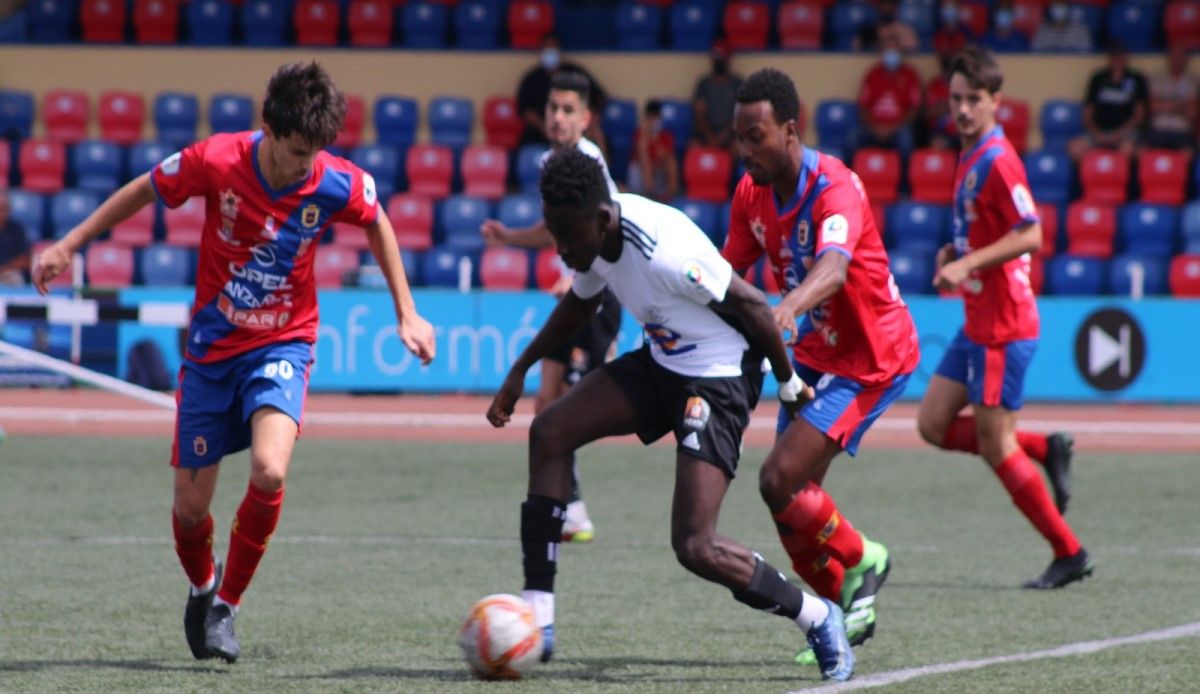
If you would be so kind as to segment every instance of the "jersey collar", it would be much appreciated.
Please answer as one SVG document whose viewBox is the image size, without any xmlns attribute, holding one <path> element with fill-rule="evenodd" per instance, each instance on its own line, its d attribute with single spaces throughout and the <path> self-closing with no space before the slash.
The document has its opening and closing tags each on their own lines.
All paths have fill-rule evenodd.
<svg viewBox="0 0 1200 694">
<path fill-rule="evenodd" d="M 819 151 L 801 145 L 801 163 L 796 190 L 788 201 L 781 206 L 772 188 L 772 199 L 775 204 L 777 216 L 782 217 L 789 214 L 800 206 L 815 176 L 819 163 Z"/>
<path fill-rule="evenodd" d="M 251 161 L 254 172 L 262 188 L 273 201 L 277 200 L 297 191 L 311 179 L 312 173 L 306 178 L 281 189 L 275 189 L 270 186 L 260 168 L 258 155 L 264 132 L 257 130 L 251 136 L 252 145 L 251 154 Z"/>
<path fill-rule="evenodd" d="M 1004 134 L 1002 127 L 997 124 L 980 138 L 978 142 L 968 151 L 964 152 L 960 155 L 960 161 L 964 162 L 969 160 L 985 147 L 989 145 L 995 139 L 1002 138 Z"/>
</svg>

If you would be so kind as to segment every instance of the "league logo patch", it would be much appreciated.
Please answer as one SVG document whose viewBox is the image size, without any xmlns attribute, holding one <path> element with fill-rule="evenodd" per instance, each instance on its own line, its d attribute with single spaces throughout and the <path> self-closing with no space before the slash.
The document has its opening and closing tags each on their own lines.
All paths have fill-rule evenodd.
<svg viewBox="0 0 1200 694">
<path fill-rule="evenodd" d="M 761 247 L 765 248 L 766 244 L 765 237 L 766 227 L 760 217 L 755 217 L 750 224 L 750 230 Z"/>
<path fill-rule="evenodd" d="M 686 279 L 691 283 L 698 286 L 703 282 L 703 274 L 700 264 L 694 260 L 687 260 L 683 266 L 683 273 Z"/>
<path fill-rule="evenodd" d="M 370 174 L 363 172 L 363 198 L 365 203 L 369 206 L 374 206 L 377 201 L 377 193 L 375 180 Z"/>
<path fill-rule="evenodd" d="M 849 225 L 847 220 L 842 214 L 834 214 L 824 220 L 821 229 L 821 242 L 825 244 L 845 244 L 848 240 Z"/>
<path fill-rule="evenodd" d="M 161 162 L 160 169 L 163 174 L 171 176 L 178 174 L 180 168 L 181 152 L 176 152 Z"/>
<path fill-rule="evenodd" d="M 320 207 L 315 204 L 309 204 L 303 208 L 301 216 L 301 224 L 306 228 L 312 228 L 318 225 L 320 217 Z"/>
<path fill-rule="evenodd" d="M 693 396 L 687 400 L 683 422 L 688 428 L 699 430 L 705 428 L 711 412 L 710 406 L 703 397 Z"/>
<path fill-rule="evenodd" d="M 1036 207 L 1029 191 L 1023 184 L 1016 184 L 1011 191 L 1011 195 L 1014 206 L 1021 217 L 1026 218 L 1036 216 Z"/>
<path fill-rule="evenodd" d="M 968 193 L 974 191 L 978 181 L 977 171 L 973 168 L 969 170 L 969 171 L 964 180 L 963 186 Z"/>
<path fill-rule="evenodd" d="M 203 457 L 207 455 L 208 449 L 208 445 L 206 439 L 202 436 L 197 436 L 193 441 L 193 451 L 196 456 Z"/>
</svg>

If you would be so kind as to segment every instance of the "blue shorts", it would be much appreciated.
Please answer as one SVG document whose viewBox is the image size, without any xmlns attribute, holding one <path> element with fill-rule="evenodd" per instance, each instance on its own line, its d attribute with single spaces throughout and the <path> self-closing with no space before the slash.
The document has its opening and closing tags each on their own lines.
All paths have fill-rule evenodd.
<svg viewBox="0 0 1200 694">
<path fill-rule="evenodd" d="M 1023 385 L 1025 374 L 1037 348 L 1037 340 L 1020 340 L 989 347 L 978 344 L 967 338 L 961 328 L 944 354 L 935 373 L 949 379 L 966 385 L 969 403 L 990 407 L 999 406 L 1011 411 L 1019 410 L 1023 403 Z"/>
<path fill-rule="evenodd" d="M 275 408 L 301 424 L 310 368 L 314 358 L 313 345 L 301 341 L 265 346 L 231 358 L 211 363 L 200 363 L 185 359 L 180 369 L 176 398 L 178 406 L 171 464 L 176 467 L 201 468 L 218 463 L 223 456 L 248 448 L 251 440 L 250 420 L 253 413 L 263 407 Z"/>
<path fill-rule="evenodd" d="M 898 374 L 887 384 L 871 387 L 866 387 L 850 379 L 820 372 L 798 363 L 793 363 L 796 373 L 815 389 L 815 398 L 801 409 L 800 416 L 824 434 L 835 441 L 850 455 L 855 455 L 862 437 L 874 422 L 903 392 L 911 374 Z M 781 433 L 791 423 L 786 408 L 780 406 L 777 424 L 777 433 Z"/>
</svg>

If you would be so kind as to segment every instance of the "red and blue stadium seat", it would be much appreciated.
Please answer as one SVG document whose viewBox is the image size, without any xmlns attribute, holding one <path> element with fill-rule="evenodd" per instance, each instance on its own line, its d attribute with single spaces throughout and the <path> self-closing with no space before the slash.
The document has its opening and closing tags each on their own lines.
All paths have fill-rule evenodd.
<svg viewBox="0 0 1200 694">
<path fill-rule="evenodd" d="M 828 8 L 827 22 L 830 28 L 831 36 L 835 39 L 831 48 L 840 51 L 848 51 L 854 49 L 854 43 L 864 28 L 875 25 L 877 18 L 877 12 L 874 6 L 867 3 L 851 2 L 837 2 Z"/>
<path fill-rule="evenodd" d="M 550 290 L 562 277 L 570 272 L 561 259 L 555 248 L 543 248 L 537 252 L 535 259 L 534 278 L 537 287 L 544 291 Z"/>
<path fill-rule="evenodd" d="M 897 247 L 888 251 L 890 269 L 898 287 L 903 295 L 913 295 L 930 294 L 934 292 L 933 279 L 935 250 L 921 246 L 915 247 Z"/>
<path fill-rule="evenodd" d="M 462 280 L 470 286 L 479 286 L 480 253 L 459 247 L 437 246 L 424 253 L 422 258 L 421 271 L 425 286 L 436 287 L 459 287 Z M 467 277 L 461 277 L 465 272 Z"/>
<path fill-rule="evenodd" d="M 554 6 L 545 0 L 513 0 L 508 6 L 507 23 L 510 40 L 510 46 L 515 49 L 535 49 L 540 47 L 543 37 L 554 30 Z"/>
<path fill-rule="evenodd" d="M 40 0 L 26 4 L 28 15 L 28 37 L 31 42 L 42 43 L 63 43 L 71 40 L 71 29 L 76 16 L 77 3 L 70 0 Z"/>
<path fill-rule="evenodd" d="M 537 194 L 523 193 L 514 193 L 503 197 L 500 201 L 497 208 L 497 219 L 503 224 L 511 229 L 524 228 L 534 225 L 542 219 L 542 207 L 540 198 Z"/>
<path fill-rule="evenodd" d="M 153 107 L 153 118 L 158 139 L 180 149 L 196 141 L 199 112 L 198 98 L 193 94 L 174 92 L 164 92 L 155 97 Z"/>
<path fill-rule="evenodd" d="M 1016 99 L 1004 97 L 996 111 L 996 122 L 1002 126 L 1006 136 L 1019 154 L 1024 154 L 1027 148 L 1028 134 L 1030 126 L 1030 117 L 1029 106 L 1027 102 Z"/>
<path fill-rule="evenodd" d="M 940 204 L 950 204 L 954 196 L 954 184 L 957 159 L 953 151 L 927 148 L 920 148 L 913 151 L 909 159 L 908 178 L 912 200 Z"/>
<path fill-rule="evenodd" d="M 212 133 L 231 133 L 249 130 L 253 127 L 254 117 L 254 103 L 252 98 L 246 95 L 226 93 L 213 94 L 209 103 L 208 112 L 208 123 Z"/>
<path fill-rule="evenodd" d="M 394 194 L 388 201 L 386 212 L 395 234 L 398 244 L 402 249 L 420 251 L 428 250 L 433 244 L 434 206 L 431 198 L 418 194 Z"/>
<path fill-rule="evenodd" d="M 488 0 L 463 0 L 455 9 L 454 22 L 458 48 L 464 50 L 490 50 L 500 47 L 500 36 L 502 4 Z"/>
<path fill-rule="evenodd" d="M 719 248 L 723 247 L 725 232 L 719 221 L 719 205 L 711 201 L 685 197 L 678 198 L 671 202 L 672 206 L 686 214 L 696 226 L 700 228 L 711 241 Z"/>
<path fill-rule="evenodd" d="M 362 95 L 346 93 L 345 97 L 346 101 L 346 112 L 342 128 L 331 147 L 338 151 L 346 153 L 358 146 L 361 141 L 365 112 L 365 105 Z"/>
<path fill-rule="evenodd" d="M 480 275 L 482 288 L 496 290 L 524 290 L 528 284 L 530 269 L 530 255 L 528 250 L 508 247 L 488 247 L 482 251 Z"/>
<path fill-rule="evenodd" d="M 920 46 L 920 50 L 927 51 L 931 49 L 933 36 L 938 23 L 939 17 L 937 16 L 938 4 L 919 0 L 902 0 L 897 7 L 897 19 L 909 25 L 916 33 Z"/>
<path fill-rule="evenodd" d="M 869 199 L 873 203 L 891 203 L 896 202 L 901 174 L 900 157 L 898 151 L 878 148 L 861 148 L 855 153 L 852 167 L 862 181 Z"/>
<path fill-rule="evenodd" d="M 336 0 L 298 0 L 295 5 L 292 18 L 296 44 L 302 46 L 336 46 L 338 42 L 338 33 L 340 22 L 340 8 Z"/>
<path fill-rule="evenodd" d="M 45 135 L 47 139 L 65 144 L 74 144 L 86 138 L 91 113 L 90 108 L 90 100 L 86 92 L 80 90 L 64 89 L 53 89 L 45 92 L 42 99 L 42 117 L 45 128 Z"/>
<path fill-rule="evenodd" d="M 739 51 L 760 51 L 766 49 L 771 25 L 771 8 L 762 0 L 731 0 L 725 4 L 722 19 L 722 26 L 725 40 L 730 50 Z"/>
<path fill-rule="evenodd" d="M 154 242 L 155 218 L 158 204 L 150 204 L 142 207 L 130 217 L 114 226 L 110 233 L 109 240 L 114 243 L 136 248 L 147 246 Z"/>
<path fill-rule="evenodd" d="M 1013 4 L 1013 28 L 1031 39 L 1044 18 L 1045 10 L 1045 0 L 1016 0 Z"/>
<path fill-rule="evenodd" d="M 9 186 L 9 182 L 12 160 L 12 147 L 7 139 L 0 138 L 0 189 L 7 189 Z"/>
<path fill-rule="evenodd" d="M 505 195 L 508 170 L 508 154 L 501 148 L 489 145 L 470 145 L 463 150 L 460 169 L 463 182 L 463 191 L 465 195 L 496 201 Z"/>
<path fill-rule="evenodd" d="M 32 243 L 42 239 L 44 234 L 46 215 L 46 201 L 45 196 L 39 193 L 22 189 L 13 189 L 8 191 L 10 210 L 9 214 L 11 219 L 23 227 L 27 239 Z"/>
<path fill-rule="evenodd" d="M 1104 293 L 1106 289 L 1106 260 L 1092 257 L 1081 257 L 1068 254 L 1060 254 L 1046 262 L 1045 287 L 1048 294 L 1059 295 L 1090 296 Z"/>
<path fill-rule="evenodd" d="M 127 10 L 124 0 L 81 0 L 79 11 L 79 18 L 83 41 L 90 43 L 119 43 L 124 41 Z"/>
<path fill-rule="evenodd" d="M 524 126 L 517 111 L 515 100 L 512 96 L 500 95 L 493 95 L 486 100 L 484 107 L 483 123 L 486 142 L 491 145 L 497 146 L 509 151 L 517 149 Z"/>
<path fill-rule="evenodd" d="M 474 106 L 469 99 L 462 97 L 452 97 L 444 96 L 431 99 L 427 113 L 432 143 L 450 147 L 458 153 L 470 143 L 473 129 Z"/>
<path fill-rule="evenodd" d="M 99 98 L 98 115 L 101 137 L 124 146 L 132 145 L 141 140 L 145 119 L 145 100 L 141 92 L 118 90 L 109 90 L 101 93 Z"/>
<path fill-rule="evenodd" d="M 199 248 L 202 239 L 206 210 L 206 202 L 204 197 L 190 197 L 182 204 L 175 208 L 165 208 L 163 214 L 165 230 L 165 242 L 175 246 L 191 248 Z"/>
<path fill-rule="evenodd" d="M 989 24 L 989 8 L 987 4 L 978 0 L 959 0 L 957 4 L 957 23 L 965 30 L 968 35 L 976 40 L 981 39 L 986 32 Z"/>
<path fill-rule="evenodd" d="M 406 158 L 406 169 L 410 192 L 428 196 L 437 200 L 449 196 L 454 168 L 452 151 L 447 147 L 434 144 L 418 144 L 409 148 Z"/>
<path fill-rule="evenodd" d="M 128 151 L 128 171 L 131 179 L 151 170 L 173 152 L 169 144 L 155 141 L 143 141 L 133 144 Z"/>
<path fill-rule="evenodd" d="M 786 50 L 817 50 L 821 49 L 824 26 L 824 10 L 819 3 L 808 0 L 790 0 L 780 4 L 777 16 L 777 26 L 780 48 Z"/>
<path fill-rule="evenodd" d="M 72 149 L 71 158 L 75 186 L 82 189 L 94 191 L 103 196 L 109 195 L 121 185 L 123 170 L 123 151 L 117 144 L 104 140 L 87 140 L 79 143 Z"/>
<path fill-rule="evenodd" d="M 1043 234 L 1043 243 L 1037 254 L 1044 258 L 1048 258 L 1057 253 L 1060 211 L 1057 206 L 1051 203 L 1037 202 L 1036 205 Z"/>
<path fill-rule="evenodd" d="M 399 155 L 395 146 L 383 144 L 358 145 L 353 149 L 349 158 L 356 165 L 371 175 L 375 181 L 378 200 L 386 200 L 401 187 L 397 185 L 397 173 L 399 169 Z"/>
<path fill-rule="evenodd" d="M 1187 204 L 1182 210 L 1181 217 L 1181 231 L 1183 239 L 1183 252 L 1190 254 L 1200 254 L 1200 199 Z"/>
<path fill-rule="evenodd" d="M 658 49 L 663 17 L 662 9 L 656 6 L 631 0 L 625 0 L 618 4 L 614 21 L 617 39 L 617 48 L 624 50 L 645 51 Z"/>
<path fill-rule="evenodd" d="M 350 46 L 361 47 L 386 47 L 391 44 L 394 19 L 392 4 L 389 0 L 352 0 L 348 6 L 347 23 Z"/>
<path fill-rule="evenodd" d="M 1168 260 L 1166 256 L 1132 253 L 1115 255 L 1108 264 L 1108 292 L 1115 295 L 1139 297 L 1145 295 L 1160 295 L 1168 293 Z"/>
<path fill-rule="evenodd" d="M 1064 151 L 1069 140 L 1083 133 L 1082 106 L 1080 102 L 1071 100 L 1051 99 L 1043 103 L 1040 113 L 1040 127 L 1043 137 L 1043 148 L 1049 150 Z"/>
<path fill-rule="evenodd" d="M 1168 46 L 1180 45 L 1189 50 L 1200 49 L 1200 1 L 1194 0 L 1173 0 L 1164 8 L 1163 23 Z"/>
<path fill-rule="evenodd" d="M 134 258 L 135 254 L 132 247 L 112 241 L 95 241 L 88 245 L 85 255 L 85 272 L 88 284 L 99 287 L 122 288 L 131 286 L 133 282 L 135 266 Z"/>
<path fill-rule="evenodd" d="M 1137 163 L 1138 179 L 1141 192 L 1141 201 L 1149 203 L 1179 205 L 1184 203 L 1187 183 L 1189 155 L 1182 151 L 1159 149 L 1141 149 L 1138 155 Z"/>
<path fill-rule="evenodd" d="M 50 219 L 52 236 L 56 239 L 60 239 L 81 222 L 97 208 L 101 201 L 100 196 L 94 192 L 77 189 L 63 189 L 50 198 Z"/>
<path fill-rule="evenodd" d="M 672 133 L 675 139 L 676 149 L 676 156 L 681 158 L 687 146 L 691 139 L 693 127 L 693 107 L 691 102 L 681 99 L 663 98 L 659 100 L 662 106 L 661 115 L 662 127 Z"/>
<path fill-rule="evenodd" d="M 0 137 L 11 139 L 28 139 L 31 135 L 34 113 L 34 100 L 32 94 L 23 91 L 3 89 L 0 92 Z"/>
<path fill-rule="evenodd" d="M 716 4 L 702 0 L 680 0 L 672 5 L 669 11 L 668 20 L 671 48 L 675 50 L 688 51 L 709 51 L 717 32 L 718 20 Z"/>
<path fill-rule="evenodd" d="M 240 17 L 244 44 L 248 46 L 272 47 L 284 45 L 285 33 L 290 20 L 289 3 L 285 0 L 245 0 L 241 7 Z"/>
<path fill-rule="evenodd" d="M 446 6 L 436 3 L 419 0 L 405 4 L 402 10 L 404 35 L 403 45 L 410 48 L 432 49 L 445 47 L 449 16 Z"/>
<path fill-rule="evenodd" d="M 1040 150 L 1026 154 L 1023 158 L 1030 187 L 1037 201 L 1064 205 L 1070 201 L 1073 181 L 1073 167 L 1070 159 L 1064 152 L 1051 150 Z"/>
<path fill-rule="evenodd" d="M 1120 208 L 1119 237 L 1123 251 L 1129 253 L 1137 253 L 1161 256 L 1168 256 L 1174 253 L 1178 244 L 1178 232 L 1180 225 L 1180 209 L 1174 206 L 1139 203 L 1132 203 Z"/>
<path fill-rule="evenodd" d="M 1122 204 L 1127 200 L 1130 175 L 1130 162 L 1128 156 L 1120 152 L 1110 150 L 1092 149 L 1085 154 L 1080 162 L 1079 169 L 1083 200 L 1096 203 L 1117 205 Z"/>
<path fill-rule="evenodd" d="M 888 238 L 890 248 L 908 248 L 935 251 L 950 240 L 950 210 L 948 206 L 914 201 L 905 201 L 891 204 L 885 213 L 887 229 L 892 230 Z"/>
<path fill-rule="evenodd" d="M 21 186 L 30 191 L 42 193 L 55 193 L 65 186 L 66 160 L 65 145 L 45 139 L 26 139 L 20 143 L 18 158 L 18 167 L 21 178 Z"/>
<path fill-rule="evenodd" d="M 1030 258 L 1029 281 L 1031 288 L 1035 295 L 1042 295 L 1045 281 L 1045 259 L 1036 255 Z"/>
<path fill-rule="evenodd" d="M 1171 262 L 1169 272 L 1169 284 L 1172 294 L 1178 297 L 1200 298 L 1200 254 L 1191 253 L 1176 255 Z"/>
<path fill-rule="evenodd" d="M 1071 204 L 1068 208 L 1066 222 L 1067 253 L 1073 255 L 1107 259 L 1113 255 L 1116 230 L 1116 212 L 1112 206 L 1080 201 Z"/>
<path fill-rule="evenodd" d="M 1157 42 L 1159 31 L 1159 15 L 1161 11 L 1157 4 L 1149 4 L 1140 0 L 1126 0 L 1113 3 L 1109 8 L 1107 14 L 1107 30 L 1109 38 L 1121 40 L 1131 52 L 1148 52 L 1161 49 Z"/>
<path fill-rule="evenodd" d="M 536 144 L 528 144 L 520 147 L 517 152 L 516 160 L 518 184 L 522 192 L 539 194 L 539 182 L 541 167 L 540 163 L 543 155 L 548 149 L 546 145 Z"/>
<path fill-rule="evenodd" d="M 194 254 L 188 249 L 167 244 L 154 244 L 143 249 L 138 258 L 138 268 L 142 283 L 148 286 L 185 286 L 192 284 L 194 271 Z"/>
<path fill-rule="evenodd" d="M 179 43 L 179 22 L 180 8 L 177 0 L 134 0 L 133 26 L 136 43 L 147 44 L 173 45 Z"/>
<path fill-rule="evenodd" d="M 633 137 L 637 127 L 637 105 L 631 101 L 610 98 L 605 106 L 602 127 L 608 144 L 610 171 L 616 181 L 624 181 L 632 154 Z"/>
<path fill-rule="evenodd" d="M 314 260 L 314 277 L 318 288 L 339 288 L 344 285 L 353 283 L 346 281 L 348 277 L 357 272 L 360 266 L 358 250 L 336 244 L 325 244 L 318 246 Z"/>
<path fill-rule="evenodd" d="M 827 100 L 818 104 L 815 119 L 815 124 L 817 132 L 818 146 L 823 149 L 829 148 L 844 153 L 848 151 L 857 126 L 857 106 L 853 101 L 837 100 Z"/>
<path fill-rule="evenodd" d="M 224 46 L 232 43 L 234 19 L 234 4 L 225 0 L 187 0 L 185 11 L 188 29 L 188 40 L 191 45 Z"/>
<path fill-rule="evenodd" d="M 442 201 L 440 208 L 440 224 L 444 239 L 444 245 L 475 251 L 482 251 L 485 243 L 480 231 L 481 224 L 492 216 L 491 205 L 484 199 L 462 194 L 450 196 Z"/>
<path fill-rule="evenodd" d="M 376 98 L 373 108 L 373 119 L 377 141 L 382 144 L 394 145 L 405 151 L 415 142 L 419 116 L 419 108 L 415 99 L 390 95 L 382 95 Z"/>
<path fill-rule="evenodd" d="M 683 165 L 683 178 L 687 197 L 718 204 L 725 201 L 729 194 L 732 161 L 728 150 L 722 148 L 691 145 L 687 147 Z"/>
</svg>

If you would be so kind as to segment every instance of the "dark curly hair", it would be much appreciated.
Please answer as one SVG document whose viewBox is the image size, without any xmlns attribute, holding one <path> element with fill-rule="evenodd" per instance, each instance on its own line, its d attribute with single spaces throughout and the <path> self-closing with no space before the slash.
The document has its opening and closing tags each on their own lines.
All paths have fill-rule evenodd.
<svg viewBox="0 0 1200 694">
<path fill-rule="evenodd" d="M 337 89 L 328 73 L 316 62 L 305 63 L 295 62 L 280 67 L 269 80 L 262 108 L 262 119 L 276 137 L 285 138 L 296 132 L 307 142 L 323 147 L 333 143 L 342 127 L 346 111 L 346 102 L 343 94 Z"/>
<path fill-rule="evenodd" d="M 549 157 L 541 171 L 539 187 L 544 206 L 548 208 L 569 207 L 585 211 L 595 210 L 602 204 L 612 202 L 600 162 L 574 148 L 558 150 Z"/>
<path fill-rule="evenodd" d="M 972 89 L 985 89 L 992 94 L 999 92 L 1003 82 L 1003 74 L 993 54 L 986 48 L 976 44 L 970 44 L 963 48 L 952 60 L 949 75 L 959 73 L 963 75 Z"/>
<path fill-rule="evenodd" d="M 749 104 L 767 100 L 771 104 L 776 122 L 780 124 L 799 119 L 800 101 L 793 81 L 782 71 L 772 68 L 763 68 L 750 75 L 740 86 L 736 95 L 737 102 L 741 104 Z"/>
<path fill-rule="evenodd" d="M 591 97 L 591 85 L 587 75 L 573 70 L 561 70 L 552 76 L 549 89 L 559 91 L 572 91 L 579 95 L 581 103 L 588 104 Z"/>
</svg>

